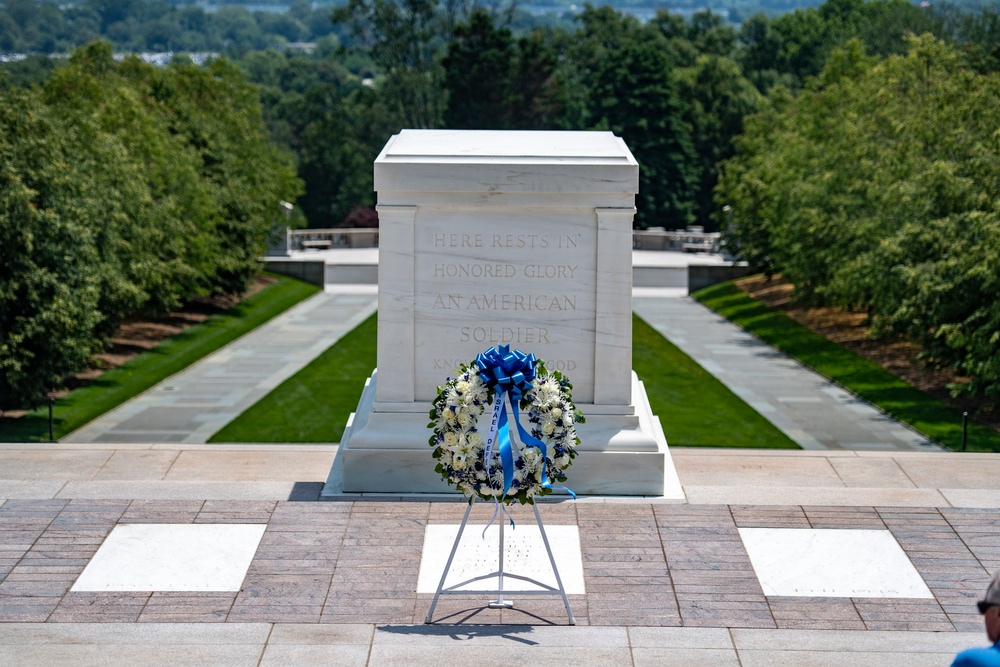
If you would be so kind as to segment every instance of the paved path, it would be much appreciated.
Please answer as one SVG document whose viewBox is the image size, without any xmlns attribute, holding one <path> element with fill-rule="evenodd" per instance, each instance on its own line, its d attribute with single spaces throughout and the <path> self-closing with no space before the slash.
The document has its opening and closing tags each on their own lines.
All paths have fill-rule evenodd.
<svg viewBox="0 0 1000 667">
<path fill-rule="evenodd" d="M 328 286 L 326 292 L 318 294 L 185 370 L 64 438 L 63 443 L 202 443 L 286 379 L 305 366 L 375 311 L 377 296 L 374 288 L 366 286 Z"/>
<path fill-rule="evenodd" d="M 804 449 L 897 450 L 925 451 L 940 449 L 936 444 L 784 354 L 756 338 L 689 297 L 678 297 L 676 291 L 644 290 L 632 299 L 634 311 L 655 329 L 699 364 Z"/>
<path fill-rule="evenodd" d="M 376 309 L 376 287 L 339 285 L 319 294 L 209 357 L 64 438 L 63 442 L 88 443 L 202 443 L 329 347 Z M 632 302 L 635 312 L 804 449 L 897 450 L 927 451 L 939 449 L 937 445 L 769 346 L 684 295 L 684 288 L 672 289 L 637 289 Z"/>
</svg>

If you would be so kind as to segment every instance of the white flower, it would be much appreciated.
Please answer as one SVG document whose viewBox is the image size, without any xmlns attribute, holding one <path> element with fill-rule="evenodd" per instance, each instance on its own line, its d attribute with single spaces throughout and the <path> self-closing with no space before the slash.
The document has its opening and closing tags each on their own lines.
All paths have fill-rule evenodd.
<svg viewBox="0 0 1000 667">
<path fill-rule="evenodd" d="M 443 434 L 445 447 L 450 450 L 453 450 L 458 444 L 458 437 L 453 431 L 448 431 Z"/>
<path fill-rule="evenodd" d="M 462 428 L 468 427 L 471 422 L 471 418 L 468 412 L 464 411 L 459 412 L 457 416 L 457 420 L 460 426 L 464 427 Z"/>
<path fill-rule="evenodd" d="M 561 392 L 559 387 L 556 383 L 550 382 L 546 382 L 541 384 L 536 390 L 538 402 L 545 406 L 559 399 Z"/>
<path fill-rule="evenodd" d="M 562 408 L 556 407 L 551 410 L 550 415 L 554 420 L 558 420 L 562 417 L 563 413 Z"/>
<path fill-rule="evenodd" d="M 545 421 L 542 425 L 542 429 L 543 434 L 548 435 L 552 435 L 555 430 L 555 426 L 553 422 L 549 421 Z"/>
<path fill-rule="evenodd" d="M 468 434 L 467 440 L 470 447 L 479 449 L 483 445 L 483 441 L 481 435 L 477 432 L 473 432 Z"/>
</svg>

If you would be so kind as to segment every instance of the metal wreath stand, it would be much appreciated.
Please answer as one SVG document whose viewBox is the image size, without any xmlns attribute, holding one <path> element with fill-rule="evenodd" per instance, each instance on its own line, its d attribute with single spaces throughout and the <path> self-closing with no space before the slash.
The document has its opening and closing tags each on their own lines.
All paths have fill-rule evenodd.
<svg viewBox="0 0 1000 667">
<path fill-rule="evenodd" d="M 555 587 L 538 581 L 529 577 L 504 571 L 504 563 L 505 527 L 502 518 L 499 522 L 499 565 L 497 570 L 487 574 L 476 576 L 446 588 L 444 584 L 450 572 L 452 563 L 468 521 L 475 499 L 474 495 L 468 505 L 443 572 L 430 608 L 425 619 L 426 624 L 432 623 L 432 616 L 441 595 L 467 595 L 484 591 L 458 590 L 474 582 L 498 577 L 497 599 L 489 602 L 488 607 L 492 609 L 508 609 L 513 607 L 513 601 L 505 599 L 504 595 L 524 595 L 561 596 L 568 618 L 568 625 L 575 625 L 575 619 L 570 606 L 537 505 L 532 503 L 534 514 L 556 583 Z M 505 577 L 531 583 L 543 590 L 531 589 L 513 590 L 505 589 Z M 524 446 L 515 435 L 516 429 L 510 429 L 510 437 L 519 450 Z M 507 397 L 508 405 L 511 398 Z"/>
</svg>

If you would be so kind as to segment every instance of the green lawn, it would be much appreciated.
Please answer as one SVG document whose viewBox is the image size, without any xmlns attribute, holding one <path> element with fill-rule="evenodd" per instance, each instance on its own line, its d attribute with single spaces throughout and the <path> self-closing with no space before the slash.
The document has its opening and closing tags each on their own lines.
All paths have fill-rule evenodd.
<svg viewBox="0 0 1000 667">
<path fill-rule="evenodd" d="M 372 315 L 304 368 L 281 384 L 208 440 L 213 443 L 235 442 L 246 443 L 339 443 L 349 415 L 356 409 L 365 381 L 371 374 L 376 365 L 377 315 Z"/>
<path fill-rule="evenodd" d="M 107 372 L 85 387 L 75 390 L 57 401 L 54 407 L 54 436 L 58 439 L 185 368 L 269 320 L 319 291 L 319 287 L 289 277 L 279 277 L 278 281 L 234 307 L 166 340 L 157 347 L 134 358 L 125 364 Z M 0 442 L 20 442 L 45 441 L 49 439 L 48 410 L 46 406 L 17 419 L 0 418 Z"/>
<path fill-rule="evenodd" d="M 633 315 L 633 367 L 645 386 L 652 410 L 660 418 L 669 446 L 709 446 L 743 448 L 776 448 L 799 449 L 796 444 L 726 387 L 639 317 Z"/>
<path fill-rule="evenodd" d="M 376 319 L 374 315 L 212 437 L 210 442 L 339 442 L 349 413 L 355 410 L 365 381 L 376 364 Z M 660 417 L 670 445 L 780 448 L 798 448 L 794 443 L 640 319 L 634 318 L 633 365 L 646 387 L 654 411 Z"/>
<path fill-rule="evenodd" d="M 724 283 L 696 292 L 693 297 L 759 338 L 795 358 L 938 442 L 952 449 L 961 449 L 962 414 L 920 391 L 878 365 L 855 354 L 804 327 L 780 311 L 773 310 L 751 298 L 731 283 Z M 972 451 L 1000 451 L 1000 433 L 969 420 L 968 449 Z"/>
</svg>

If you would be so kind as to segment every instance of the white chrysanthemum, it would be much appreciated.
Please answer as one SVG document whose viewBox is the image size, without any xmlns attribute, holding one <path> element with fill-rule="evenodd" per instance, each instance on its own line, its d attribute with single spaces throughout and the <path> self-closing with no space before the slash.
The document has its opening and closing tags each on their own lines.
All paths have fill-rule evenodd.
<svg viewBox="0 0 1000 667">
<path fill-rule="evenodd" d="M 541 383 L 537 390 L 538 398 L 538 402 L 544 406 L 548 405 L 562 397 L 559 384 L 549 381 L 547 382 Z"/>
<path fill-rule="evenodd" d="M 488 387 L 477 374 L 470 382 L 470 393 L 482 403 L 486 400 L 488 393 Z"/>
</svg>

